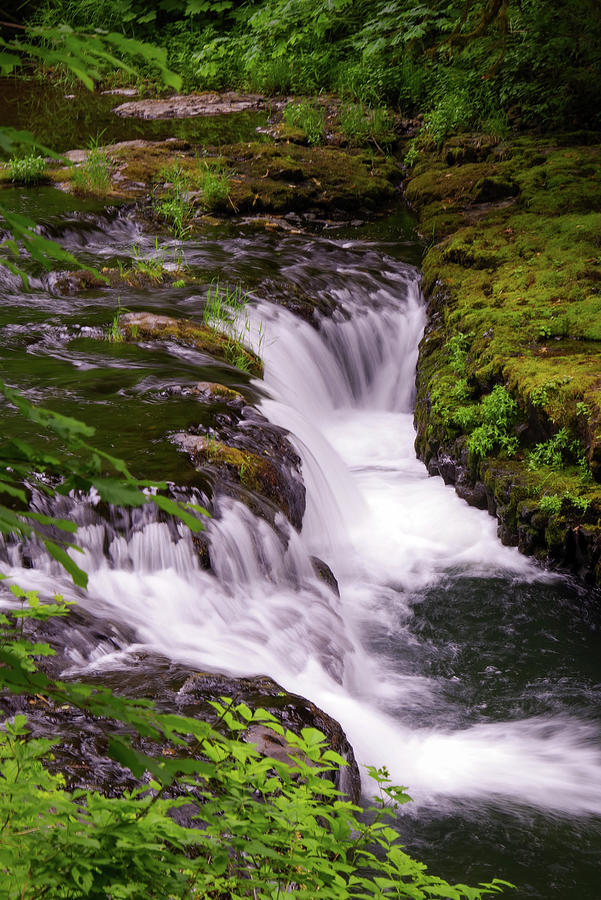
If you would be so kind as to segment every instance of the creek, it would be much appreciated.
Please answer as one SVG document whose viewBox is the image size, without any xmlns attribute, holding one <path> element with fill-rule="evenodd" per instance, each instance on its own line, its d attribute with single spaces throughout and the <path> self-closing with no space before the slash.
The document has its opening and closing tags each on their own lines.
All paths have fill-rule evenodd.
<svg viewBox="0 0 601 900">
<path fill-rule="evenodd" d="M 341 722 L 361 764 L 387 765 L 394 782 L 406 785 L 415 802 L 403 808 L 398 823 L 409 851 L 448 879 L 476 882 L 496 875 L 515 882 L 523 900 L 599 900 L 598 861 L 601 848 L 601 664 L 598 597 L 540 568 L 497 540 L 495 519 L 466 505 L 414 457 L 412 411 L 418 344 L 426 319 L 417 266 L 420 252 L 404 213 L 376 226 L 294 233 L 236 224 L 216 227 L 180 246 L 145 233 L 128 210 L 103 211 L 47 189 L 14 194 L 13 203 L 36 210 L 48 233 L 89 264 L 114 266 L 136 253 L 169 260 L 183 250 L 187 266 L 206 286 L 93 289 L 66 296 L 51 275 L 34 279 L 35 292 L 23 293 L 19 281 L 1 270 L 0 355 L 3 379 L 33 399 L 97 426 L 97 443 L 125 458 L 139 475 L 204 489 L 192 466 L 171 439 L 176 431 L 211 426 L 199 398 L 181 389 L 206 379 L 242 390 L 272 425 L 288 432 L 301 458 L 307 505 L 300 534 L 277 514 L 275 527 L 227 494 L 212 496 L 214 515 L 208 524 L 211 572 L 202 568 L 189 533 L 140 516 L 128 534 L 86 517 L 78 533 L 90 579 L 87 593 L 76 590 L 61 570 L 40 553 L 25 566 L 16 548 L 6 550 L 4 572 L 45 595 L 57 590 L 111 625 L 111 639 L 64 633 L 74 675 L 126 667 L 142 649 L 201 670 L 243 675 L 267 674 L 289 690 L 308 697 Z M 248 289 L 250 340 L 261 341 L 266 373 L 261 381 L 175 342 L 110 343 L 102 339 L 120 302 L 129 309 L 201 319 L 208 285 L 217 278 Z M 308 321 L 285 307 L 299 291 L 331 310 Z M 339 584 L 340 598 L 314 574 L 313 554 L 326 561 Z M 3 407 L 5 429 L 16 432 L 23 428 L 14 413 Z"/>
</svg>

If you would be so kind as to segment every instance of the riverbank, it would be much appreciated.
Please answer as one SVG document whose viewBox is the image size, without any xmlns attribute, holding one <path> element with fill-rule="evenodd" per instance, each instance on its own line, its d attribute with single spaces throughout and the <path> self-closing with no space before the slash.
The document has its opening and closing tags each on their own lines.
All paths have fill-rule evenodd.
<svg viewBox="0 0 601 900">
<path fill-rule="evenodd" d="M 601 155 L 596 134 L 537 137 L 522 136 L 503 141 L 473 134 L 450 139 L 439 149 L 420 149 L 406 183 L 406 197 L 419 216 L 419 229 L 430 245 L 423 262 L 423 286 L 428 305 L 428 320 L 417 367 L 416 450 L 432 474 L 440 474 L 468 502 L 497 516 L 501 541 L 595 585 L 601 581 L 601 342 L 601 214 Z"/>
</svg>

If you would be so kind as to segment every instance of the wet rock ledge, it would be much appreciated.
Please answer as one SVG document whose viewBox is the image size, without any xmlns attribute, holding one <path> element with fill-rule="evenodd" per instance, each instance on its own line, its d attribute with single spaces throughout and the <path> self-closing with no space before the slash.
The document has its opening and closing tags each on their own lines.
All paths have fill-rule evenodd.
<svg viewBox="0 0 601 900">
<path fill-rule="evenodd" d="M 432 243 L 424 258 L 423 286 L 428 305 L 428 323 L 420 348 L 417 376 L 416 449 L 432 474 L 440 474 L 468 502 L 498 516 L 500 539 L 549 565 L 572 573 L 589 585 L 601 584 L 601 167 L 599 135 L 579 134 L 544 139 L 525 136 L 505 141 L 481 135 L 465 135 L 448 141 L 440 149 L 421 147 L 406 183 L 406 197 L 419 214 L 421 233 Z"/>
</svg>

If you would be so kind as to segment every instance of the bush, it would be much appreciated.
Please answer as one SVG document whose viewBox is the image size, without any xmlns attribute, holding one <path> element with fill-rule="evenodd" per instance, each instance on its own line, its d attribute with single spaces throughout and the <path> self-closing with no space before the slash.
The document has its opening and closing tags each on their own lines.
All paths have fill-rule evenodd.
<svg viewBox="0 0 601 900">
<path fill-rule="evenodd" d="M 471 433 L 467 442 L 468 450 L 477 457 L 483 457 L 495 451 L 502 451 L 511 456 L 517 451 L 518 439 L 512 432 L 513 427 L 517 418 L 517 403 L 502 385 L 496 385 L 490 394 L 486 395 L 481 401 L 477 410 L 477 414 L 481 422 Z"/>
</svg>

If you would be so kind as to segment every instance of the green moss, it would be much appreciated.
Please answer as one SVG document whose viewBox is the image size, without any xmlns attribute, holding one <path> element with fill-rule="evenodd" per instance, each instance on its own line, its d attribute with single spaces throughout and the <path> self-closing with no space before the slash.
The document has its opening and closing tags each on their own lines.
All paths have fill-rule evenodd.
<svg viewBox="0 0 601 900">
<path fill-rule="evenodd" d="M 565 428 L 571 442 L 583 448 L 593 478 L 601 482 L 601 213 L 601 151 L 598 146 L 565 146 L 523 137 L 500 148 L 484 148 L 479 156 L 471 137 L 463 147 L 459 139 L 439 153 L 422 152 L 405 192 L 420 214 L 420 232 L 432 230 L 436 241 L 424 257 L 424 289 L 429 298 L 432 324 L 420 348 L 416 416 L 418 452 L 427 460 L 443 451 L 457 457 L 478 422 L 480 398 L 490 395 L 496 385 L 504 385 L 518 404 L 515 435 L 520 441 L 515 461 L 482 459 L 473 476 L 483 478 L 500 512 L 505 536 L 510 542 L 533 541 L 531 529 L 549 544 L 565 538 L 565 523 L 553 531 L 539 507 L 540 497 L 558 494 L 561 514 L 571 528 L 577 519 L 591 521 L 601 508 L 600 488 L 583 481 L 581 468 L 565 463 L 561 471 L 527 471 L 529 449 Z M 470 336 L 463 349 L 462 370 L 458 372 L 453 346 L 460 336 Z M 531 503 L 530 514 L 542 516 L 542 525 L 527 522 L 518 504 Z"/>
</svg>

